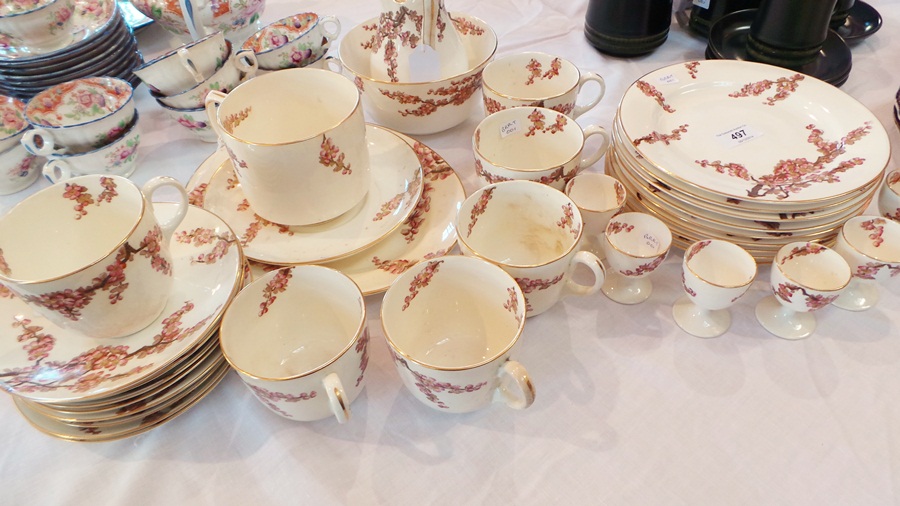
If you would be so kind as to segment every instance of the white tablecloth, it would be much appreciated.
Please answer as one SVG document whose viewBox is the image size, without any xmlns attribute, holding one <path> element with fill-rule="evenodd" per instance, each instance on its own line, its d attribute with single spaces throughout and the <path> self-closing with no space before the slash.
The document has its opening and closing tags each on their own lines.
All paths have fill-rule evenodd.
<svg viewBox="0 0 900 506">
<path fill-rule="evenodd" d="M 7 504 L 353 504 L 700 504 L 883 505 L 900 502 L 900 282 L 885 286 L 880 306 L 860 314 L 829 308 L 818 313 L 819 329 L 810 339 L 795 342 L 777 339 L 758 326 L 752 309 L 768 292 L 768 268 L 763 267 L 749 293 L 732 308 L 734 323 L 728 334 L 710 341 L 691 337 L 674 325 L 670 305 L 680 294 L 680 253 L 671 255 L 655 275 L 652 299 L 636 306 L 621 306 L 600 295 L 565 300 L 546 313 L 528 320 L 517 357 L 527 367 L 537 387 L 537 402 L 524 412 L 498 405 L 465 416 L 440 413 L 417 402 L 403 387 L 389 357 L 378 319 L 380 296 L 367 299 L 372 337 L 367 389 L 353 405 L 353 419 L 343 426 L 330 419 L 312 423 L 291 422 L 264 409 L 233 372 L 205 399 L 178 418 L 138 437 L 102 444 L 68 443 L 42 434 L 20 417 L 11 399 L 0 399 L 0 503 Z M 607 94 L 601 105 L 577 120 L 610 128 L 618 102 L 627 86 L 644 73 L 674 62 L 704 58 L 705 42 L 673 24 L 668 41 L 651 55 L 629 59 L 606 57 L 590 47 L 582 34 L 587 1 L 541 0 L 446 0 L 450 10 L 477 16 L 491 25 L 499 37 L 498 56 L 532 49 L 556 54 L 606 78 Z M 852 47 L 853 71 L 841 89 L 867 106 L 887 128 L 895 154 L 900 150 L 900 137 L 891 108 L 900 80 L 900 0 L 870 0 L 885 20 L 878 34 Z M 198 142 L 165 116 L 142 85 L 137 92 L 143 134 L 136 183 L 166 173 L 185 182 L 215 146 Z M 337 15 L 346 31 L 381 11 L 377 0 L 268 0 L 263 23 L 300 11 Z M 475 117 L 448 132 L 419 138 L 447 159 L 471 191 L 477 187 L 469 138 L 481 117 Z M 138 35 L 147 60 L 179 42 L 154 24 Z M 28 191 L 0 199 L 0 212 L 46 183 L 42 180 Z M 602 171 L 602 162 L 588 170 Z"/>
</svg>

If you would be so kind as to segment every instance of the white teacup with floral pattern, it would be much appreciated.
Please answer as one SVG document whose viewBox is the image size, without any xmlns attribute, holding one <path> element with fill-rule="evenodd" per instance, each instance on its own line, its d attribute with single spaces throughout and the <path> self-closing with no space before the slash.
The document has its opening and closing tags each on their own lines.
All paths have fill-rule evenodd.
<svg viewBox="0 0 900 506">
<path fill-rule="evenodd" d="M 560 57 L 538 52 L 524 52 L 498 58 L 486 66 L 483 73 L 483 99 L 486 114 L 491 114 L 501 110 L 516 107 L 545 107 L 575 118 L 596 106 L 605 95 L 605 82 L 601 76 L 592 72 L 582 72 L 571 62 Z M 582 106 L 576 103 L 582 89 L 588 83 L 597 83 L 590 88 L 596 89 L 589 98 L 584 98 Z"/>
<path fill-rule="evenodd" d="M 395 280 L 384 295 L 381 311 L 382 327 L 398 372 L 405 386 L 423 404 L 439 411 L 454 413 L 470 412 L 486 407 L 493 402 L 501 402 L 515 409 L 525 409 L 533 403 L 536 391 L 523 365 L 511 359 L 525 323 L 525 301 L 521 289 L 508 274 L 496 266 L 476 258 L 457 256 L 445 256 L 438 259 L 424 260 L 414 265 Z"/>
<path fill-rule="evenodd" d="M 258 59 L 260 68 L 266 70 L 274 70 L 306 66 L 324 56 L 333 41 L 340 34 L 341 26 L 339 20 L 332 15 L 320 16 L 310 11 L 283 18 L 268 25 L 249 38 L 242 44 L 242 48 L 254 51 Z"/>
<path fill-rule="evenodd" d="M 5 40 L 8 44 L 16 47 L 47 51 L 61 48 L 72 40 L 72 25 L 75 8 L 75 0 L 4 0 L 0 5 L 0 40 Z"/>
<path fill-rule="evenodd" d="M 157 98 L 157 102 L 169 117 L 182 126 L 203 142 L 216 143 L 219 139 L 216 133 L 212 128 L 209 121 L 205 107 L 201 107 L 189 109 L 183 109 L 173 108 L 161 103 Z"/>
<path fill-rule="evenodd" d="M 13 97 L 0 95 L 0 151 L 5 151 L 19 144 L 25 132 L 31 126 L 24 117 L 25 103 Z"/>
<path fill-rule="evenodd" d="M 369 154 L 366 140 L 365 121 L 358 91 L 348 79 L 332 71 L 312 68 L 293 68 L 261 75 L 238 86 L 227 95 L 214 91 L 207 96 L 206 105 L 210 122 L 229 152 L 234 169 L 253 211 L 261 217 L 281 225 L 307 225 L 324 222 L 345 213 L 362 201 L 369 189 Z"/>
<path fill-rule="evenodd" d="M 0 195 L 6 195 L 18 192 L 30 186 L 39 176 L 41 172 L 40 166 L 43 158 L 32 155 L 21 144 L 17 144 L 0 153 Z"/>
<path fill-rule="evenodd" d="M 842 228 L 833 249 L 842 255 L 850 266 L 853 276 L 848 287 L 833 303 L 837 307 L 854 311 L 861 311 L 874 307 L 880 299 L 878 284 L 900 275 L 900 223 L 885 218 L 873 216 L 857 216 L 847 221 Z"/>
<path fill-rule="evenodd" d="M 223 64 L 231 53 L 231 45 L 225 38 L 223 32 L 215 32 L 198 40 L 183 45 L 143 64 L 133 69 L 133 73 L 153 90 L 164 95 L 171 95 L 180 93 L 197 85 L 213 75 Z"/>
<path fill-rule="evenodd" d="M 755 259 L 743 248 L 727 241 L 706 239 L 695 242 L 686 249 L 682 264 L 682 284 L 685 294 L 673 304 L 673 316 L 676 324 L 686 332 L 694 336 L 706 338 L 716 337 L 725 333 L 731 325 L 731 316 L 728 308 L 746 293 L 756 276 L 757 266 Z"/>
<path fill-rule="evenodd" d="M 188 89 L 176 94 L 166 95 L 151 91 L 151 95 L 160 102 L 172 108 L 190 109 L 204 106 L 207 94 L 211 91 L 218 91 L 226 94 L 241 83 L 250 79 L 255 76 L 258 66 L 255 54 L 251 51 L 242 50 L 233 54 L 223 62 L 221 66 L 208 78 Z"/>
<path fill-rule="evenodd" d="M 112 77 L 91 77 L 66 82 L 47 89 L 33 97 L 26 105 L 25 114 L 28 121 L 34 128 L 27 132 L 21 140 L 31 153 L 43 156 L 68 153 L 83 153 L 107 145 L 122 136 L 135 117 L 135 105 L 132 86 L 126 81 Z"/>
<path fill-rule="evenodd" d="M 621 304 L 636 304 L 646 301 L 652 294 L 652 284 L 647 276 L 666 260 L 672 241 L 671 232 L 661 220 L 647 214 L 634 212 L 627 212 L 615 216 L 608 224 L 601 243 L 604 251 L 609 271 L 602 289 L 609 298 Z"/>
<path fill-rule="evenodd" d="M 900 222 L 900 171 L 895 170 L 888 173 L 880 189 L 878 197 L 878 208 L 881 215 L 896 221 Z"/>
<path fill-rule="evenodd" d="M 837 299 L 849 284 L 852 275 L 850 267 L 841 255 L 832 249 L 816 243 L 804 242 L 794 242 L 784 246 L 777 252 L 772 264 L 770 279 L 773 294 L 760 300 L 756 307 L 755 312 L 758 321 L 766 330 L 778 337 L 794 340 L 809 337 L 816 329 L 816 319 L 812 313 L 829 305 Z"/>
<path fill-rule="evenodd" d="M 368 361 L 368 335 L 365 300 L 357 285 L 341 272 L 321 266 L 301 265 L 268 272 L 243 289 L 230 304 L 223 317 L 219 337 L 224 356 L 257 398 L 272 411 L 286 418 L 303 421 L 317 420 L 333 416 L 342 424 L 351 416 L 350 406 L 365 386 L 365 372 Z"/>
<path fill-rule="evenodd" d="M 603 251 L 601 239 L 611 218 L 622 210 L 626 202 L 627 194 L 625 187 L 616 179 L 605 174 L 597 173 L 582 173 L 569 180 L 564 189 L 565 194 L 574 202 L 581 212 L 584 223 L 584 247 L 602 259 L 605 255 Z"/>
<path fill-rule="evenodd" d="M 606 152 L 610 143 L 610 136 L 604 128 L 594 125 L 583 128 L 570 117 L 552 110 L 543 108 L 514 108 L 500 111 L 487 117 L 477 126 L 473 135 L 473 146 L 476 174 L 487 184 L 512 180 L 529 180 L 549 185 L 561 192 L 568 181 L 581 171 L 597 162 Z M 596 135 L 602 140 L 589 154 L 583 157 L 586 139 Z"/>
<path fill-rule="evenodd" d="M 605 271 L 599 259 L 591 252 L 579 250 L 583 231 L 582 219 L 576 205 L 564 194 L 548 186 L 528 181 L 511 181 L 489 185 L 474 192 L 461 206 L 458 217 L 459 245 L 464 255 L 482 258 L 501 267 L 515 279 L 525 294 L 527 314 L 530 318 L 549 309 L 566 295 L 591 295 L 599 290 L 604 281 Z M 586 267 L 594 275 L 591 284 L 581 284 L 572 278 L 578 266 Z"/>
<path fill-rule="evenodd" d="M 50 155 L 42 170 L 45 177 L 53 183 L 60 182 L 78 176 L 93 174 L 117 175 L 123 177 L 130 177 L 137 167 L 138 153 L 138 148 L 140 144 L 140 130 L 138 126 L 139 117 L 136 113 L 133 123 L 127 127 L 126 131 L 118 140 L 97 149 L 83 153 Z"/>
<path fill-rule="evenodd" d="M 55 324 L 95 338 L 112 338 L 126 336 L 144 328 L 156 319 L 165 306 L 173 280 L 172 260 L 168 250 L 168 239 L 187 211 L 187 196 L 181 184 L 169 177 L 156 177 L 139 188 L 128 179 L 116 176 L 89 175 L 71 179 L 42 190 L 23 200 L 0 219 L 0 282 Z M 161 187 L 173 187 L 179 191 L 178 212 L 165 222 L 158 222 L 150 202 L 152 195 Z"/>
</svg>

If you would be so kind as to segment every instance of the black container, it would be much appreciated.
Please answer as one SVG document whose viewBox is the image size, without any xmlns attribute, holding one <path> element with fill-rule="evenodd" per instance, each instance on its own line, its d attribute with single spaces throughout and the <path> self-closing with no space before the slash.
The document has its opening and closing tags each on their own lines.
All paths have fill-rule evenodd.
<svg viewBox="0 0 900 506">
<path fill-rule="evenodd" d="M 664 43 L 667 38 L 671 22 L 673 0 L 589 0 L 585 22 L 585 35 L 589 43 L 601 52 L 615 56 L 636 56 L 649 53 Z"/>
<path fill-rule="evenodd" d="M 812 62 L 818 55 L 829 32 L 829 25 L 837 0 L 762 0 L 755 19 L 751 27 L 747 43 L 747 52 L 752 60 L 785 67 L 795 67 Z"/>
</svg>

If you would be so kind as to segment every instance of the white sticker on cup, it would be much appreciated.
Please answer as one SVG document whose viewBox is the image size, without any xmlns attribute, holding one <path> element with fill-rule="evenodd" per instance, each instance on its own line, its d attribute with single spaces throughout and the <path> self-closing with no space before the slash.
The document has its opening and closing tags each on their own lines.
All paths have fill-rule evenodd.
<svg viewBox="0 0 900 506">
<path fill-rule="evenodd" d="M 693 5 L 706 9 L 708 9 L 710 5 L 711 0 L 693 0 Z"/>
<path fill-rule="evenodd" d="M 510 135 L 517 133 L 519 130 L 519 125 L 518 120 L 513 120 L 501 126 L 500 129 L 501 138 L 504 138 Z"/>
<path fill-rule="evenodd" d="M 725 147 L 730 148 L 746 143 L 763 135 L 761 131 L 755 129 L 743 123 L 742 125 L 732 128 L 715 135 L 716 139 Z"/>
<path fill-rule="evenodd" d="M 673 84 L 678 82 L 677 76 L 676 78 L 675 75 L 670 73 L 662 76 L 658 78 L 658 82 L 662 84 Z"/>
</svg>

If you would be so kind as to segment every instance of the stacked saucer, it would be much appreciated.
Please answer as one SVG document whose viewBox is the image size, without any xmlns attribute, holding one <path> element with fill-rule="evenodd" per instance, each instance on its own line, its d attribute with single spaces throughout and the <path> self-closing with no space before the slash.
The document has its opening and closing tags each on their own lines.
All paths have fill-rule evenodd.
<svg viewBox="0 0 900 506">
<path fill-rule="evenodd" d="M 305 264 L 320 264 L 336 269 L 353 279 L 365 295 L 383 292 L 395 278 L 419 261 L 445 255 L 456 245 L 456 211 L 465 198 L 465 191 L 457 174 L 439 155 L 427 146 L 405 135 L 369 124 L 366 131 L 371 163 L 371 187 L 365 200 L 345 215 L 321 225 L 290 227 L 273 223 L 258 216 L 248 207 L 233 171 L 233 165 L 225 149 L 220 149 L 202 164 L 187 185 L 193 204 L 218 214 L 234 229 L 250 263 L 255 278 L 264 272 L 288 265 Z"/>
<path fill-rule="evenodd" d="M 606 172 L 622 181 L 629 193 L 628 209 L 657 215 L 672 229 L 675 245 L 683 248 L 699 239 L 725 239 L 743 246 L 759 261 L 770 261 L 782 245 L 799 240 L 831 243 L 846 220 L 863 212 L 875 194 L 891 153 L 886 131 L 870 111 L 850 97 L 822 81 L 777 66 L 730 60 L 712 60 L 667 66 L 643 76 L 625 91 L 613 126 L 613 144 L 606 157 Z"/>
<path fill-rule="evenodd" d="M 173 257 L 174 284 L 165 310 L 150 326 L 134 334 L 112 340 L 95 339 L 55 325 L 33 311 L 30 306 L 0 286 L 0 322 L 15 338 L 3 340 L 0 353 L 0 385 L 13 395 L 16 405 L 25 418 L 40 431 L 59 438 L 77 441 L 107 441 L 137 435 L 165 423 L 198 402 L 218 384 L 229 368 L 218 346 L 217 333 L 221 314 L 242 285 L 244 277 L 243 256 L 232 232 L 221 220 L 207 211 L 190 206 L 187 215 L 173 235 L 170 246 Z M 176 204 L 155 204 L 161 218 L 175 215 Z"/>
<path fill-rule="evenodd" d="M 129 26 L 124 20 L 115 0 L 74 0 L 74 6 L 71 41 L 62 48 L 47 50 L 11 45 L 0 45 L 0 93 L 23 99 L 28 99 L 51 86 L 82 77 L 97 76 L 117 77 L 128 81 L 135 87 L 139 82 L 130 70 L 143 61 L 136 39 Z"/>
</svg>

